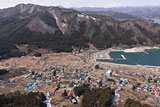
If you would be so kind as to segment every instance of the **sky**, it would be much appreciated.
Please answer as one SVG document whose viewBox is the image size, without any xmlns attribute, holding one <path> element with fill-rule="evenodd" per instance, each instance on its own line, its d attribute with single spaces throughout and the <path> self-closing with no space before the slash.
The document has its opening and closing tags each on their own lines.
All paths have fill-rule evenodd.
<svg viewBox="0 0 160 107">
<path fill-rule="evenodd" d="M 23 3 L 27 4 L 28 3 L 43 5 L 50 6 L 56 6 L 60 5 L 64 7 L 93 7 L 106 7 L 104 8 L 111 7 L 118 7 L 135 6 L 144 6 L 148 5 L 146 6 L 156 5 L 160 5 L 160 0 L 0 0 L 0 6 L 1 10 L 3 8 L 12 7 L 18 4 Z"/>
</svg>

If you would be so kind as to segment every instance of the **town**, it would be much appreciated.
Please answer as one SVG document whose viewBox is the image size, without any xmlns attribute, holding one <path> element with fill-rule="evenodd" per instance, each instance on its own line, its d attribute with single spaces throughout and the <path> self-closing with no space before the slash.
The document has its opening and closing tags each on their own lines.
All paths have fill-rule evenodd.
<svg viewBox="0 0 160 107">
<path fill-rule="evenodd" d="M 84 61 L 85 55 L 91 51 L 89 50 L 75 54 L 71 53 L 55 53 L 45 54 L 40 57 L 27 56 L 20 58 L 12 58 L 8 60 L 2 62 L 4 63 L 0 63 L 1 68 L 5 69 L 6 66 L 15 68 L 13 69 L 6 69 L 9 71 L 3 76 L 7 75 L 13 71 L 20 72 L 24 72 L 18 75 L 14 75 L 6 79 L 1 78 L 0 85 L 0 90 L 1 94 L 5 93 L 6 94 L 10 92 L 19 91 L 23 93 L 36 92 L 42 92 L 46 94 L 47 100 L 45 100 L 46 104 L 52 106 L 79 106 L 82 104 L 82 100 L 81 96 L 76 96 L 74 92 L 74 87 L 80 87 L 86 85 L 92 89 L 97 88 L 105 88 L 109 87 L 115 90 L 114 98 L 112 104 L 120 106 L 124 106 L 126 100 L 130 98 L 130 99 L 141 100 L 143 104 L 148 104 L 152 106 L 159 106 L 160 102 L 159 97 L 160 99 L 160 84 L 159 86 L 160 80 L 159 78 L 160 74 L 160 68 L 156 68 L 140 66 L 135 66 L 123 65 L 107 63 L 102 63 L 98 62 L 93 64 L 88 61 L 87 56 Z M 21 63 L 24 61 L 30 61 L 30 65 L 25 65 L 25 63 Z"/>
</svg>

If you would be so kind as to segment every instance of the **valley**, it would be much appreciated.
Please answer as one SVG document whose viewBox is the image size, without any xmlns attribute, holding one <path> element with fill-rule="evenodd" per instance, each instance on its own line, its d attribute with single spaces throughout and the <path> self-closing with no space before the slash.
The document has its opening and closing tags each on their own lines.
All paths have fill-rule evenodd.
<svg viewBox="0 0 160 107">
<path fill-rule="evenodd" d="M 97 12 L 97 8 L 74 9 L 57 6 L 43 6 L 32 4 L 19 4 L 14 7 L 0 9 L 0 106 L 5 107 L 11 106 L 38 107 L 101 107 L 103 106 L 108 107 L 112 106 L 125 107 L 156 107 L 160 106 L 160 80 L 159 53 L 145 50 L 160 50 L 160 24 L 149 22 L 147 19 L 155 18 L 155 12 L 151 14 L 148 13 L 146 8 L 141 7 L 139 11 L 144 10 L 142 18 L 135 8 L 127 8 L 132 10 L 129 14 L 128 11 L 124 12 L 126 8 L 108 8 L 108 10 L 102 8 Z M 139 61 L 139 59 L 152 63 L 150 67 L 133 61 Z M 128 53 L 134 58 L 130 61 L 133 63 L 116 63 L 120 61 L 126 62 L 130 60 Z M 122 52 L 113 57 L 112 52 L 118 52 Z M 155 60 L 157 60 L 156 67 L 152 65 Z M 156 7 L 152 9 L 157 12 L 157 10 L 160 8 Z M 143 55 L 136 55 L 136 53 L 143 53 Z M 153 11 L 149 7 L 149 11 Z M 100 61 L 102 60 L 110 60 L 108 61 Z M 157 55 L 157 58 L 152 56 Z M 153 58 L 150 59 L 151 55 Z"/>
</svg>

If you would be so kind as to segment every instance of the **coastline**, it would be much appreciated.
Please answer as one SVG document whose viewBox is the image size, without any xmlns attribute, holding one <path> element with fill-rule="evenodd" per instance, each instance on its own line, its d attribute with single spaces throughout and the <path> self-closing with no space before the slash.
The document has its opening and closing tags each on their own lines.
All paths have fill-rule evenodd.
<svg viewBox="0 0 160 107">
<path fill-rule="evenodd" d="M 160 68 L 160 66 L 156 66 L 146 65 L 135 65 L 125 64 L 121 64 L 109 62 L 106 62 L 96 61 L 96 64 L 100 63 L 103 64 L 107 64 L 119 66 L 126 66 L 135 67 L 139 67 L 152 68 Z"/>
<path fill-rule="evenodd" d="M 103 59 L 112 60 L 111 56 L 108 54 L 111 52 L 121 51 L 127 53 L 143 52 L 145 52 L 145 50 L 158 49 L 160 49 L 160 47 L 158 46 L 151 47 L 147 46 L 138 46 L 140 47 L 135 47 L 127 49 L 121 50 L 117 48 L 118 49 L 113 48 L 105 49 L 107 50 L 102 50 L 91 53 L 90 54 L 88 57 L 89 57 L 89 62 L 91 62 L 95 64 L 101 63 L 102 64 L 109 64 L 115 66 L 113 65 L 123 66 L 127 66 L 138 67 L 153 68 L 159 68 L 160 66 L 156 66 L 144 65 L 136 65 L 124 64 L 120 64 L 109 62 L 105 62 L 97 61 L 97 59 Z"/>
<path fill-rule="evenodd" d="M 160 49 L 160 47 L 158 46 L 151 47 L 147 46 L 140 46 L 138 47 L 131 48 L 125 49 L 123 50 L 110 48 L 108 49 L 107 50 L 111 52 L 112 51 L 122 51 L 126 53 L 130 53 L 139 52 L 145 52 L 145 50 L 156 49 Z"/>
</svg>

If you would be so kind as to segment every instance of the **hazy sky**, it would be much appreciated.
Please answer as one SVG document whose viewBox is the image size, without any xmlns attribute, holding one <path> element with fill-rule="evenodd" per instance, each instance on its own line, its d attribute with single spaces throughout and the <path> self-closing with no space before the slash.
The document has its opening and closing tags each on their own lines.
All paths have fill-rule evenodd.
<svg viewBox="0 0 160 107">
<path fill-rule="evenodd" d="M 48 5 L 53 6 L 57 5 L 61 5 L 65 7 L 108 7 L 125 6 L 136 6 L 153 5 L 160 5 L 160 0 L 0 0 L 0 8 L 4 8 L 14 6 L 21 3 L 30 3 L 44 5 Z"/>
</svg>

